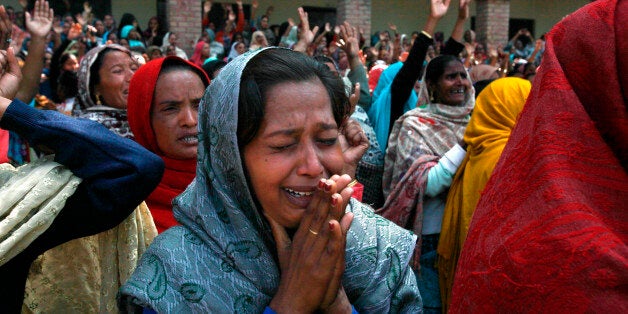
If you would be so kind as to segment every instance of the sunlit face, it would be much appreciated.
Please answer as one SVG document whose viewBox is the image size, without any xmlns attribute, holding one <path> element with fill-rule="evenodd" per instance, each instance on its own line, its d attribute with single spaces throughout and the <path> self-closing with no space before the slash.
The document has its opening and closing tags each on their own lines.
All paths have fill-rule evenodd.
<svg viewBox="0 0 628 314">
<path fill-rule="evenodd" d="M 197 131 L 198 111 L 199 104 L 204 92 L 205 87 L 200 77 L 191 71 L 187 70 L 176 70 L 160 75 L 155 86 L 155 93 L 151 110 L 151 124 L 155 134 L 158 147 L 166 157 L 177 159 L 196 159 L 198 143 Z"/>
<path fill-rule="evenodd" d="M 69 54 L 67 59 L 63 62 L 62 69 L 65 71 L 77 72 L 79 67 L 79 63 L 77 58 L 74 54 Z"/>
<path fill-rule="evenodd" d="M 471 87 L 471 85 L 466 72 L 462 63 L 456 61 L 452 61 L 447 64 L 443 73 L 435 84 L 430 84 L 435 98 L 437 102 L 453 106 L 458 106 L 464 103 L 466 94 Z"/>
<path fill-rule="evenodd" d="M 95 86 L 95 92 L 100 95 L 101 101 L 108 106 L 120 109 L 125 109 L 127 105 L 127 100 L 130 80 L 133 74 L 138 67 L 135 61 L 127 53 L 115 50 L 107 53 L 104 58 L 101 66 L 99 70 L 100 83 Z"/>
<path fill-rule="evenodd" d="M 312 81 L 283 83 L 271 88 L 267 93 L 267 100 L 265 106 L 265 115 L 256 137 L 244 147 L 243 154 L 246 169 L 250 177 L 251 186 L 264 212 L 284 227 L 289 228 L 297 228 L 317 186 L 319 180 L 341 172 L 343 165 L 343 158 L 338 136 L 338 127 L 334 119 L 328 94 L 322 83 L 316 79 Z"/>
</svg>

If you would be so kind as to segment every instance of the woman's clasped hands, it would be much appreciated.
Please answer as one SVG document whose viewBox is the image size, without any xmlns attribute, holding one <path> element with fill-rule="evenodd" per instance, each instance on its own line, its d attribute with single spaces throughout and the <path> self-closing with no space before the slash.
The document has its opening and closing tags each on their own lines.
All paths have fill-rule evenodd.
<svg viewBox="0 0 628 314">
<path fill-rule="evenodd" d="M 270 304 L 271 308 L 278 313 L 288 312 L 309 313 L 317 311 L 322 311 L 328 313 L 344 313 L 351 312 L 351 305 L 344 291 L 341 281 L 345 268 L 345 250 L 347 233 L 353 219 L 353 213 L 344 213 L 353 192 L 350 186 L 351 177 L 345 174 L 341 176 L 335 175 L 328 179 L 321 179 L 310 203 L 306 210 L 298 228 L 291 240 L 286 229 L 267 215 L 276 242 L 281 272 L 281 279 L 278 290 Z"/>
</svg>

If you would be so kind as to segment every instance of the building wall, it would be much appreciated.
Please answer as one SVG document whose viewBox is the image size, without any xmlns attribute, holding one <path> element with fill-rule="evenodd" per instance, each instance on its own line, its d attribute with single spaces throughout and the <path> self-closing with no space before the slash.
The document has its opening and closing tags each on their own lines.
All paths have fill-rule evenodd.
<svg viewBox="0 0 628 314">
<path fill-rule="evenodd" d="M 146 29 L 148 25 L 148 20 L 153 16 L 157 16 L 157 5 L 155 0 L 111 0 L 112 14 L 118 23 L 120 19 L 124 13 L 131 13 L 137 18 L 139 25 L 142 30 Z"/>
</svg>

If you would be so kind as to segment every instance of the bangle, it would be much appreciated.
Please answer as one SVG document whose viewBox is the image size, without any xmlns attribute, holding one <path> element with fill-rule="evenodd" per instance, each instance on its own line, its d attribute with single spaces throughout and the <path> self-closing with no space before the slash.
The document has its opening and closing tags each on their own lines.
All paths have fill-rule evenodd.
<svg viewBox="0 0 628 314">
<path fill-rule="evenodd" d="M 430 39 L 433 39 L 431 35 L 425 31 L 423 30 L 422 29 L 421 33 Z"/>
</svg>

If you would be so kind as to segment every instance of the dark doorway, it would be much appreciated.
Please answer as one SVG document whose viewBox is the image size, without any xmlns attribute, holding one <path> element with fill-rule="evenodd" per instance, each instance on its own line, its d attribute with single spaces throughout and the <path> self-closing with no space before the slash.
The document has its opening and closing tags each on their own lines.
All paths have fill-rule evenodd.
<svg viewBox="0 0 628 314">
<path fill-rule="evenodd" d="M 325 23 L 329 23 L 333 29 L 336 24 L 336 8 L 324 8 L 309 6 L 303 6 L 303 8 L 308 14 L 308 18 L 311 29 L 315 26 L 319 26 L 320 30 L 324 28 Z"/>
</svg>

